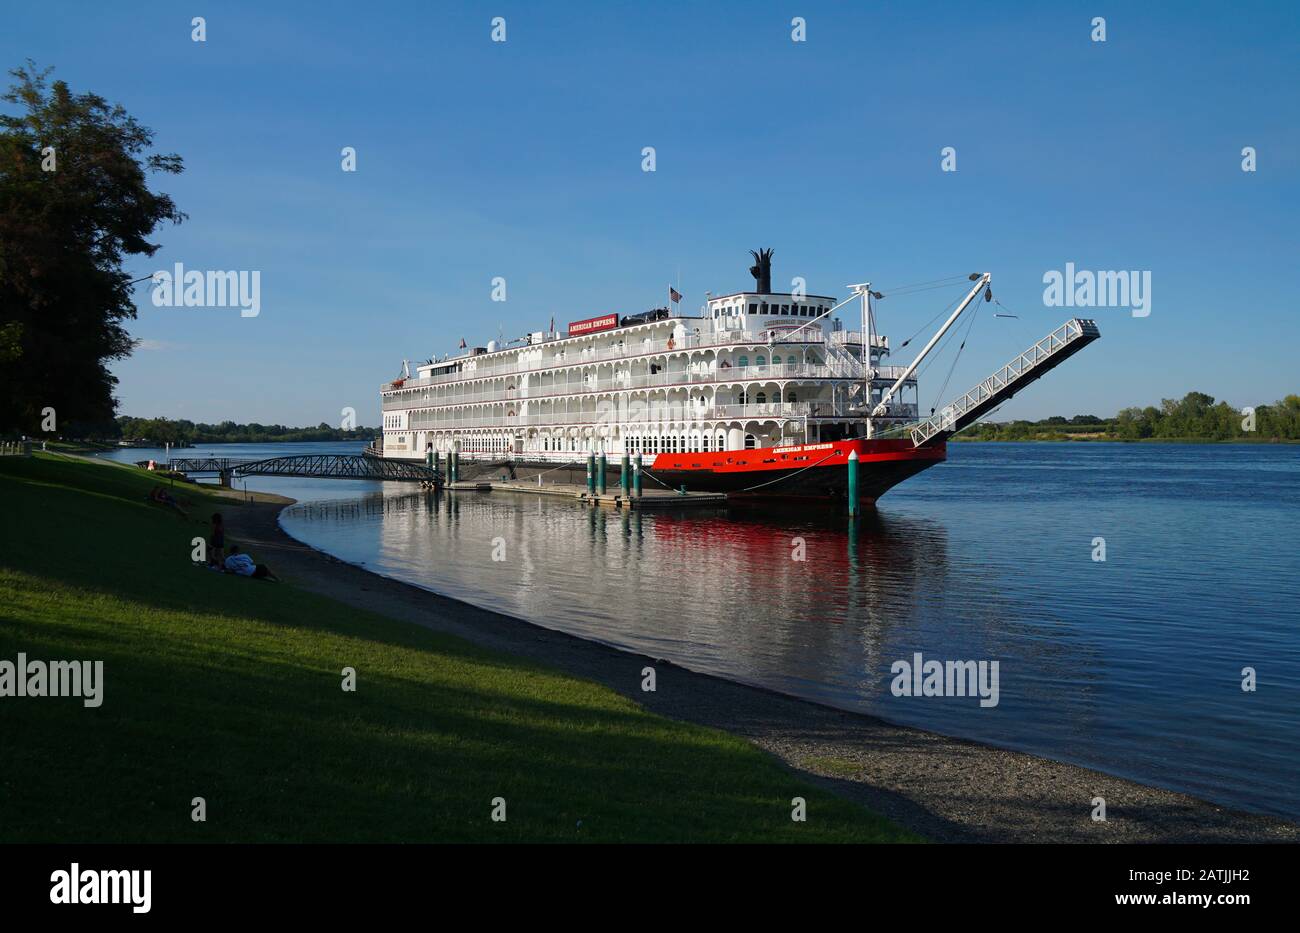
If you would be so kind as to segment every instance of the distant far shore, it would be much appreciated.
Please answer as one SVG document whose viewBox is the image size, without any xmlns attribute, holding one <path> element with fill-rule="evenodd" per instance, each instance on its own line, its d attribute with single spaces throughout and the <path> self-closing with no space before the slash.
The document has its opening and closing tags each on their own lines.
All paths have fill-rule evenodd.
<svg viewBox="0 0 1300 933">
<path fill-rule="evenodd" d="M 1185 444 L 1208 445 L 1291 445 L 1300 444 L 1300 439 L 1280 438 L 1248 438 L 1238 437 L 1218 439 L 1194 437 L 1126 438 L 1110 435 L 1081 435 L 1059 434 L 1022 437 L 987 437 L 958 435 L 950 438 L 948 442 L 979 443 L 1035 443 L 1058 442 L 1091 442 L 1135 444 Z"/>
</svg>

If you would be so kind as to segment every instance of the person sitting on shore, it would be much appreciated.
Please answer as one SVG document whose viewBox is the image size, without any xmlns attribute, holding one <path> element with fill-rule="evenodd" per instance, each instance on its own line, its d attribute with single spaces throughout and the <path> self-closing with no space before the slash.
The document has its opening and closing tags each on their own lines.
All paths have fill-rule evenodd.
<svg viewBox="0 0 1300 933">
<path fill-rule="evenodd" d="M 265 579 L 275 582 L 279 582 L 279 578 L 273 574 L 265 564 L 256 564 L 249 555 L 240 551 L 238 546 L 233 545 L 228 549 L 225 565 L 226 571 L 239 575 L 249 576 L 258 579 Z"/>
<path fill-rule="evenodd" d="M 182 515 L 188 517 L 188 513 L 182 508 L 176 499 L 172 496 L 161 486 L 155 486 L 150 492 L 148 496 L 149 500 L 158 504 L 174 509 Z"/>
</svg>

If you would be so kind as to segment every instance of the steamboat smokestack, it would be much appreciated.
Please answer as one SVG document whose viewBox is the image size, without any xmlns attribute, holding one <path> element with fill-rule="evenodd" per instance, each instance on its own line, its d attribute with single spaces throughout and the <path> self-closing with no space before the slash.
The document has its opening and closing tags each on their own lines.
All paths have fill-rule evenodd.
<svg viewBox="0 0 1300 933">
<path fill-rule="evenodd" d="M 750 274 L 756 279 L 756 292 L 762 294 L 771 294 L 771 258 L 774 250 L 769 248 L 750 252 L 756 263 L 750 269 Z"/>
</svg>

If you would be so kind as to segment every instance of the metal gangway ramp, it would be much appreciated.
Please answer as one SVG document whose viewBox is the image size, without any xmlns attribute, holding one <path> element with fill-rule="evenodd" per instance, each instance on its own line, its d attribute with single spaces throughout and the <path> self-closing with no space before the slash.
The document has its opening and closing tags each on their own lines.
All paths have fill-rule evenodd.
<svg viewBox="0 0 1300 933">
<path fill-rule="evenodd" d="M 1072 318 L 936 414 L 911 426 L 909 431 L 915 447 L 920 447 L 935 443 L 957 433 L 1101 336 L 1094 320 Z"/>
<path fill-rule="evenodd" d="M 444 479 L 442 472 L 417 462 L 358 455 L 336 454 L 312 454 L 253 460 L 238 460 L 226 458 L 178 458 L 168 461 L 168 468 L 183 473 L 219 473 L 226 481 L 229 477 L 259 475 L 394 481 L 415 481 L 443 485 Z"/>
</svg>

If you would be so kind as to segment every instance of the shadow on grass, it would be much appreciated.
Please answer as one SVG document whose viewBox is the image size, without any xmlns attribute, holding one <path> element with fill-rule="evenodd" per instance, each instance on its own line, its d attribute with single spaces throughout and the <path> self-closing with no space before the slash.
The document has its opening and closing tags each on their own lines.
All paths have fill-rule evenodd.
<svg viewBox="0 0 1300 933">
<path fill-rule="evenodd" d="M 0 657 L 104 660 L 104 706 L 88 710 L 76 698 L 6 699 L 0 830 L 8 841 L 565 841 L 865 841 L 906 838 L 872 813 L 811 787 L 738 738 L 650 715 L 610 690 L 302 592 L 190 567 L 190 538 L 203 528 L 144 503 L 150 480 L 95 465 L 48 459 L 0 468 L 0 492 L 17 521 L 0 541 L 4 622 L 0 629 Z M 808 797 L 809 822 L 791 822 L 791 797 Z M 206 798 L 207 822 L 190 820 L 192 798 Z M 493 798 L 505 797 L 508 819 L 494 823 L 490 816 Z M 343 666 L 357 670 L 357 691 L 340 689 Z"/>
</svg>

